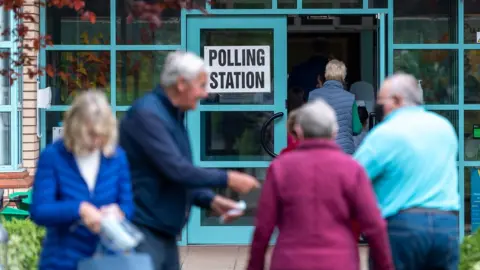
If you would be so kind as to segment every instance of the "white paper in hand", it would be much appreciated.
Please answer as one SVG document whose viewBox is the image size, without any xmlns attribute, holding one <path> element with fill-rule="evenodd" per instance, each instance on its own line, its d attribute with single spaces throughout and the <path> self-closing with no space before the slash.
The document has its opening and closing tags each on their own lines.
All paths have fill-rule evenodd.
<svg viewBox="0 0 480 270">
<path fill-rule="evenodd" d="M 242 213 L 242 212 L 246 210 L 246 202 L 242 200 L 242 201 L 237 202 L 237 204 L 235 208 L 230 210 L 225 214 L 227 215 L 238 215 Z M 220 219 L 220 224 L 224 224 L 225 221 L 224 216 L 221 216 Z"/>
</svg>

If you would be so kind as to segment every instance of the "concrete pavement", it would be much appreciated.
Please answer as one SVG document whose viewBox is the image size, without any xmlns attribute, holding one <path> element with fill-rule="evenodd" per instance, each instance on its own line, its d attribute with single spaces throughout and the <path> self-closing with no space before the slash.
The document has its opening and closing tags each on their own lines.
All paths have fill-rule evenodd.
<svg viewBox="0 0 480 270">
<path fill-rule="evenodd" d="M 244 246 L 189 246 L 180 248 L 182 270 L 245 270 L 248 256 L 248 247 Z M 367 270 L 368 247 L 360 247 L 359 249 L 362 267 L 361 270 Z"/>
</svg>

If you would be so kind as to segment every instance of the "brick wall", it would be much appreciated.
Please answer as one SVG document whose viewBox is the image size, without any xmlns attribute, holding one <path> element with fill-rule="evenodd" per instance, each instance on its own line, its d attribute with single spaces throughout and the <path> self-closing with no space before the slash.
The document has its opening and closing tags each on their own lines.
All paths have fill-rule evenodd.
<svg viewBox="0 0 480 270">
<path fill-rule="evenodd" d="M 31 78 L 27 75 L 27 70 L 36 68 L 37 58 L 36 53 L 32 52 L 29 55 L 33 61 L 34 66 L 24 66 L 23 89 L 23 103 L 22 136 L 23 147 L 22 151 L 23 163 L 23 167 L 28 171 L 30 175 L 34 175 L 37 160 L 39 155 L 40 143 L 39 139 L 36 134 L 37 128 L 37 123 L 36 119 L 37 115 L 36 105 L 37 87 L 37 78 Z M 37 22 L 39 22 L 39 6 L 34 4 L 35 0 L 25 0 L 25 12 L 33 16 Z M 28 23 L 26 24 L 30 31 L 25 39 L 25 43 L 32 44 L 33 40 L 39 36 L 39 24 L 37 23 Z"/>
<path fill-rule="evenodd" d="M 32 182 L 32 175 L 34 174 L 37 160 L 39 155 L 40 144 L 39 139 L 36 134 L 36 105 L 37 85 L 36 78 L 30 78 L 26 75 L 29 68 L 36 68 L 36 63 L 37 57 L 35 52 L 27 52 L 33 61 L 31 66 L 24 66 L 23 71 L 23 98 L 22 104 L 23 110 L 21 139 L 23 144 L 21 153 L 23 160 L 22 166 L 24 170 L 17 172 L 0 173 L 0 188 L 5 189 L 5 196 L 12 192 L 25 190 L 31 186 Z M 25 0 L 24 12 L 31 14 L 34 17 L 36 22 L 30 22 L 25 24 L 30 30 L 24 42 L 31 45 L 34 39 L 39 36 L 39 7 L 33 3 L 36 0 Z"/>
</svg>

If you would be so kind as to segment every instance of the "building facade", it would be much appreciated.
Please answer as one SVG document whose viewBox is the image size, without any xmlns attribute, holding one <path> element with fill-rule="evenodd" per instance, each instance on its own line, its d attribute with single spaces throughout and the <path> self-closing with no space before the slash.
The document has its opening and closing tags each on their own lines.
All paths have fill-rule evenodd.
<svg viewBox="0 0 480 270">
<path fill-rule="evenodd" d="M 174 50 L 189 50 L 204 56 L 215 74 L 209 98 L 201 103 L 197 110 L 188 114 L 186 124 L 191 137 L 195 163 L 199 166 L 242 170 L 263 179 L 270 161 L 286 144 L 286 107 L 288 74 L 294 66 L 315 53 L 310 45 L 312 40 L 322 38 L 330 42 L 329 54 L 347 63 L 349 83 L 360 81 L 369 82 L 375 90 L 386 76 L 396 71 L 410 72 L 417 77 L 425 95 L 425 107 L 448 118 L 456 128 L 460 147 L 458 163 L 462 207 L 460 223 L 462 236 L 480 224 L 479 199 L 474 198 L 480 194 L 480 0 L 220 0 L 213 3 L 197 3 L 206 9 L 208 16 L 197 10 L 164 9 L 162 28 L 152 30 L 146 22 L 129 22 L 125 0 L 95 1 L 86 1 L 87 7 L 98 15 L 95 24 L 80 19 L 71 9 L 40 8 L 32 4 L 25 7 L 41 23 L 28 25 L 35 35 L 51 35 L 54 45 L 33 56 L 41 66 L 51 65 L 56 71 L 55 76 L 42 76 L 38 81 L 27 76 L 10 86 L 7 79 L 0 79 L 0 182 L 0 187 L 10 189 L 29 188 L 39 151 L 53 140 L 62 125 L 62 118 L 78 90 L 90 88 L 103 89 L 109 98 L 114 112 L 120 118 L 134 100 L 153 88 L 158 83 L 161 66 L 167 53 Z M 247 215 L 233 224 L 223 225 L 207 211 L 194 209 L 191 219 L 180 240 L 182 244 L 249 244 L 251 236 L 253 220 L 258 192 L 243 197 L 226 190 L 217 191 L 234 198 L 246 200 L 248 205 Z M 53 105 L 48 109 L 37 109 L 37 89 L 51 87 Z M 0 51 L 16 51 L 16 46 L 7 36 L 0 41 Z M 7 27 L 15 23 L 11 14 L 1 13 L 0 27 Z M 0 64 L 5 67 L 10 65 L 9 59 L 2 59 Z M 29 67 L 24 67 L 25 75 Z"/>
</svg>

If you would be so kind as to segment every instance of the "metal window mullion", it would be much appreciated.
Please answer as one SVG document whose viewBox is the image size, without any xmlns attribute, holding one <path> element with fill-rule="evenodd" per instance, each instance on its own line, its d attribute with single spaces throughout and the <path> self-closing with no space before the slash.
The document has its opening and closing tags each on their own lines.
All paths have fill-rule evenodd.
<svg viewBox="0 0 480 270">
<path fill-rule="evenodd" d="M 457 24 L 458 28 L 458 41 L 459 47 L 457 55 L 458 55 L 458 80 L 459 114 L 458 112 L 459 118 L 458 129 L 460 134 L 459 139 L 459 186 L 461 202 L 461 208 L 459 220 L 459 232 L 460 242 L 463 239 L 465 231 L 465 185 L 464 164 L 465 160 L 464 149 L 464 118 L 465 114 L 464 105 L 464 53 L 465 53 L 463 45 L 464 43 L 464 5 L 463 1 L 458 0 L 458 20 Z M 461 127 L 463 130 L 460 130 Z"/>
<path fill-rule="evenodd" d="M 21 102 L 18 97 L 19 88 L 18 77 L 10 87 L 10 102 L 11 106 L 10 117 L 10 141 L 11 146 L 10 163 L 13 169 L 17 169 L 18 165 L 18 152 L 20 148 L 19 145 L 19 136 L 21 136 L 18 131 L 18 110 L 17 112 L 19 102 Z M 10 51 L 11 55 L 9 64 L 11 68 L 15 70 L 13 63 L 14 59 L 13 58 L 18 50 L 18 46 L 13 46 L 13 41 L 17 39 L 17 37 L 14 33 L 13 29 L 16 29 L 17 22 L 14 17 L 14 13 L 10 11 L 10 18 L 9 18 L 12 31 L 11 36 L 10 34 L 11 46 Z M 23 76 L 23 70 L 20 71 L 21 76 Z"/>
<path fill-rule="evenodd" d="M 114 115 L 116 115 L 116 77 L 117 79 L 116 72 L 116 33 L 116 0 L 110 0 L 110 101 L 112 109 Z"/>
<path fill-rule="evenodd" d="M 38 121 L 40 124 L 40 132 L 43 136 L 40 137 L 40 149 L 43 149 L 46 145 L 46 123 L 45 118 L 46 120 L 46 114 L 45 110 L 38 110 L 38 114 L 37 117 L 40 117 L 40 121 Z M 40 8 L 40 34 L 41 36 L 45 36 L 46 32 L 46 7 L 42 6 Z M 41 48 L 39 54 L 40 59 L 36 60 L 39 61 L 41 67 L 47 66 L 46 65 L 46 48 Z M 40 77 L 40 87 L 46 87 L 47 85 L 47 78 L 45 75 Z"/>
</svg>

